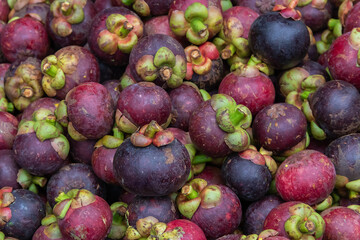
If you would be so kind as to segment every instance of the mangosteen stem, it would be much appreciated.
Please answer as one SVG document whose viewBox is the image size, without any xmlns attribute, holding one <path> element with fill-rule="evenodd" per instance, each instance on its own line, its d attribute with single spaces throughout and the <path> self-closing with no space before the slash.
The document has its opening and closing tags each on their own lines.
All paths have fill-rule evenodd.
<svg viewBox="0 0 360 240">
<path fill-rule="evenodd" d="M 154 138 L 155 134 L 160 131 L 161 131 L 161 128 L 156 121 L 152 120 L 148 125 L 145 130 L 144 135 L 145 136 L 150 138 Z"/>
<path fill-rule="evenodd" d="M 194 165 L 210 162 L 212 161 L 212 158 L 204 154 L 198 154 L 197 156 L 196 154 L 192 161 L 192 165 Z"/>
<path fill-rule="evenodd" d="M 300 96 L 302 100 L 308 99 L 309 95 L 313 92 L 311 91 L 305 91 L 301 93 Z"/>
<path fill-rule="evenodd" d="M 25 86 L 27 87 L 23 87 L 20 92 L 21 92 L 21 96 L 25 97 L 26 98 L 30 98 L 34 95 L 34 91 L 33 90 L 30 86 Z"/>
<path fill-rule="evenodd" d="M 62 3 L 61 2 L 61 6 L 60 8 L 62 12 L 63 15 L 66 16 L 70 15 L 72 10 L 71 7 L 71 6 L 70 2 L 66 1 Z"/>
<path fill-rule="evenodd" d="M 314 231 L 315 229 L 315 224 L 311 221 L 307 220 L 305 221 L 299 225 L 299 228 L 301 232 L 306 233 L 310 233 Z"/>
<path fill-rule="evenodd" d="M 124 140 L 124 136 L 123 132 L 122 132 L 116 127 L 114 127 L 113 130 L 113 136 L 116 138 Z"/>
<path fill-rule="evenodd" d="M 227 45 L 222 51 L 221 54 L 222 59 L 228 59 L 235 54 L 236 50 L 235 46 L 232 44 Z"/>
<path fill-rule="evenodd" d="M 190 23 L 191 26 L 194 32 L 196 33 L 201 37 L 205 37 L 206 33 L 207 27 L 202 21 L 202 20 L 198 18 L 194 18 Z"/>
<path fill-rule="evenodd" d="M 159 70 L 160 74 L 161 77 L 163 81 L 168 81 L 171 77 L 173 73 L 172 69 L 169 67 L 165 66 L 163 67 Z"/>
<path fill-rule="evenodd" d="M 54 78 L 56 76 L 58 69 L 58 67 L 57 67 L 52 64 L 48 62 L 47 62 L 43 65 L 43 69 L 42 69 L 44 73 Z"/>
<path fill-rule="evenodd" d="M 199 193 L 193 189 L 194 188 L 190 185 L 188 184 L 184 186 L 183 187 L 181 190 L 181 194 L 182 194 L 187 197 L 188 200 L 191 200 L 197 198 L 199 195 Z"/>
<path fill-rule="evenodd" d="M 123 25 L 120 29 L 118 34 L 119 34 L 120 37 L 124 38 L 128 36 L 128 35 L 134 27 L 132 24 L 127 21 L 126 20 L 123 24 Z"/>
<path fill-rule="evenodd" d="M 204 58 L 201 54 L 200 50 L 198 49 L 193 49 L 190 54 L 191 59 L 193 64 L 199 65 L 199 64 L 203 63 L 204 59 Z"/>
</svg>

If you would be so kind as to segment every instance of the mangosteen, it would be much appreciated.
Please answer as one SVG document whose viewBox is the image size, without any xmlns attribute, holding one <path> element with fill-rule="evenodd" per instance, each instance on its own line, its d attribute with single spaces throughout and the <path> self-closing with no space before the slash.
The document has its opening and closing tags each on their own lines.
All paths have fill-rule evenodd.
<svg viewBox="0 0 360 240">
<path fill-rule="evenodd" d="M 131 192 L 140 196 L 164 196 L 177 191 L 183 186 L 189 177 L 191 164 L 189 154 L 184 145 L 178 141 L 170 131 L 163 130 L 154 120 L 143 126 L 139 131 L 132 134 L 130 138 L 125 139 L 123 143 L 117 148 L 113 161 L 114 172 L 119 184 L 127 191 Z"/>
<path fill-rule="evenodd" d="M 16 134 L 17 134 L 18 127 L 19 123 L 16 117 L 11 114 L 12 113 L 4 112 L 0 111 L 0 123 L 1 121 L 0 128 L 0 150 L 7 149 L 12 149 Z"/>
<path fill-rule="evenodd" d="M 173 1 L 174 0 L 112 0 L 112 4 L 115 6 L 118 6 L 130 8 L 142 17 L 159 16 L 168 14 L 170 6 Z"/>
<path fill-rule="evenodd" d="M 17 181 L 17 175 L 20 168 L 17 164 L 15 160 L 15 155 L 12 149 L 4 149 L 4 150 L 0 150 L 0 188 L 7 187 L 11 187 L 14 189 L 20 189 L 21 187 Z"/>
</svg>

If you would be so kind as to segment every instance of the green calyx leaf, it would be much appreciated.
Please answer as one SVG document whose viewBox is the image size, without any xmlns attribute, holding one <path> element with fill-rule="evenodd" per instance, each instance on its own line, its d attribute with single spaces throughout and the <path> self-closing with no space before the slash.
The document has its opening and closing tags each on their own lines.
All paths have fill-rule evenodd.
<svg viewBox="0 0 360 240">
<path fill-rule="evenodd" d="M 155 66 L 158 67 L 166 66 L 171 67 L 171 68 L 175 66 L 176 61 L 175 56 L 171 50 L 169 48 L 165 47 L 161 47 L 156 53 L 154 57 L 154 61 L 153 61 Z"/>
<path fill-rule="evenodd" d="M 206 20 L 208 17 L 208 11 L 207 7 L 202 4 L 198 2 L 194 2 L 196 3 L 191 4 L 186 10 L 184 15 L 186 20 L 189 22 L 190 22 L 195 19 L 198 19 L 202 21 Z"/>
<path fill-rule="evenodd" d="M 142 80 L 147 81 L 153 81 L 158 78 L 157 68 L 154 64 L 154 57 L 151 55 L 143 55 L 138 61 L 135 66 L 136 71 Z"/>
</svg>

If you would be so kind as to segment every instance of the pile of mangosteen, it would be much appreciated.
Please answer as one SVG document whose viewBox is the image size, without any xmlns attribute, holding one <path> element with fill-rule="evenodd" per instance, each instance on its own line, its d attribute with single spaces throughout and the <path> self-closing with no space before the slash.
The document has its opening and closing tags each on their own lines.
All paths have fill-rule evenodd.
<svg viewBox="0 0 360 240">
<path fill-rule="evenodd" d="M 0 0 L 0 240 L 287 240 L 360 240 L 360 0 Z"/>
</svg>

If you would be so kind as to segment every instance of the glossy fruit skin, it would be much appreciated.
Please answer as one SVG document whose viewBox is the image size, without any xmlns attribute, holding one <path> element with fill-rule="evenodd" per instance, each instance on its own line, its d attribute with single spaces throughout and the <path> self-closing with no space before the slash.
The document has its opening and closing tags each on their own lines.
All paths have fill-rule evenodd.
<svg viewBox="0 0 360 240">
<path fill-rule="evenodd" d="M 0 21 L 7 22 L 8 18 L 8 15 L 10 11 L 10 9 L 6 0 L 0 0 Z"/>
<path fill-rule="evenodd" d="M 220 185 L 225 185 L 225 181 L 222 176 L 221 171 L 221 169 L 217 167 L 209 165 L 206 165 L 206 166 L 203 171 L 199 174 L 194 177 L 199 178 L 201 178 L 205 180 L 210 185 L 214 184 L 217 185 L 222 184 Z"/>
<path fill-rule="evenodd" d="M 20 169 L 15 160 L 15 155 L 13 151 L 14 150 L 7 149 L 3 149 L 5 150 L 0 150 L 0 188 L 6 187 L 11 187 L 14 189 L 19 189 L 22 187 L 18 184 L 17 180 L 17 176 L 19 169 Z"/>
<path fill-rule="evenodd" d="M 171 31 L 167 15 L 163 15 L 165 16 L 161 16 L 153 17 L 148 20 L 144 23 L 144 36 L 156 34 L 163 34 L 168 35 L 173 38 L 175 39 L 185 47 L 189 44 L 182 38 L 177 36 Z"/>
<path fill-rule="evenodd" d="M 112 80 L 108 80 L 104 82 L 102 82 L 102 86 L 103 85 L 106 87 L 109 92 L 111 96 L 113 101 L 114 108 L 116 111 L 117 103 L 118 99 L 121 91 L 119 87 L 120 82 L 119 81 L 119 80 L 114 79 Z"/>
<path fill-rule="evenodd" d="M 37 229 L 41 224 L 41 220 L 46 214 L 44 201 L 36 194 L 28 190 L 22 189 L 17 189 L 12 191 L 15 201 L 9 206 L 11 210 L 12 216 L 10 220 L 1 231 L 7 236 L 25 240 L 30 240 Z"/>
<path fill-rule="evenodd" d="M 169 196 L 153 197 L 144 197 L 136 196 L 133 200 L 128 206 L 128 217 L 129 225 L 136 227 L 137 220 L 150 216 L 154 217 L 161 222 L 167 223 L 176 219 L 180 217 L 178 213 L 174 202 Z"/>
<path fill-rule="evenodd" d="M 334 40 L 329 49 L 327 55 L 327 59 L 329 70 L 333 78 L 333 79 L 337 79 L 345 81 L 354 85 L 358 89 L 360 89 L 360 83 L 359 79 L 360 73 L 360 69 L 357 65 L 357 59 L 358 49 L 354 48 L 351 44 L 349 39 L 351 32 L 348 32 L 341 35 L 341 36 Z M 341 56 L 346 56 L 345 58 Z"/>
<path fill-rule="evenodd" d="M 45 28 L 42 23 L 30 17 L 25 17 L 16 20 L 6 25 L 1 35 L 1 49 L 4 55 L 9 62 L 13 62 L 16 60 L 20 59 L 24 60 L 28 57 L 34 57 L 42 59 L 46 56 L 50 45 L 47 33 Z"/>
<path fill-rule="evenodd" d="M 324 200 L 334 190 L 336 174 L 334 165 L 327 156 L 319 152 L 312 150 L 303 150 L 288 157 L 279 167 L 275 176 L 276 188 L 281 197 L 286 201 L 300 201 L 309 205 L 314 205 Z"/>
<path fill-rule="evenodd" d="M 200 75 L 194 72 L 190 81 L 197 85 L 200 89 L 204 89 L 207 91 L 216 91 L 220 84 L 224 75 L 225 69 L 223 61 L 219 56 L 219 58 L 212 60 L 212 64 L 211 68 L 209 72 L 203 75 Z"/>
<path fill-rule="evenodd" d="M 228 74 L 224 77 L 220 84 L 218 91 L 220 93 L 226 94 L 234 98 L 237 104 L 242 104 L 249 108 L 253 116 L 254 116 L 262 109 L 274 103 L 275 97 L 275 89 L 273 84 L 269 77 L 262 73 L 258 76 L 254 77 L 248 77 L 242 76 L 235 71 Z"/>
<path fill-rule="evenodd" d="M 255 201 L 260 199 L 266 194 L 269 189 L 272 178 L 271 174 L 269 170 L 266 165 L 257 164 L 251 161 L 251 159 L 246 159 L 242 157 L 241 153 L 232 153 L 228 155 L 223 163 L 222 170 L 222 175 L 225 180 L 227 186 L 229 186 L 237 195 L 241 200 L 250 201 Z M 259 152 L 258 155 L 262 155 Z"/>
<path fill-rule="evenodd" d="M 359 15 L 360 11 L 360 5 L 358 1 L 351 9 L 346 16 L 344 29 L 344 33 L 351 31 L 353 28 L 360 27 L 360 19 Z"/>
<path fill-rule="evenodd" d="M 40 21 L 44 24 L 46 23 L 46 18 L 48 13 L 50 9 L 50 6 L 44 2 L 39 2 L 37 3 L 30 3 L 25 6 L 19 10 L 14 12 L 13 16 L 11 17 L 17 17 L 21 18 L 26 16 L 29 15 Z"/>
<path fill-rule="evenodd" d="M 91 163 L 93 170 L 97 176 L 101 179 L 106 183 L 111 184 L 117 184 L 117 181 L 114 175 L 113 165 L 113 161 L 116 150 L 116 148 L 112 149 L 109 149 L 103 146 L 96 148 L 93 152 L 91 159 Z"/>
<path fill-rule="evenodd" d="M 0 110 L 0 150 L 7 149 L 12 149 L 17 131 L 19 122 L 18 122 L 17 118 L 10 113 L 6 112 L 1 112 Z"/>
<path fill-rule="evenodd" d="M 313 6 L 313 5 L 310 1 L 310 3 L 304 6 L 298 7 L 295 8 L 300 11 L 301 15 L 301 21 L 302 21 L 309 27 L 310 27 L 313 32 L 318 32 L 322 30 L 327 27 L 327 24 L 329 20 L 332 16 L 333 9 L 333 5 L 329 2 L 326 2 L 326 3 L 324 7 L 319 7 Z"/>
<path fill-rule="evenodd" d="M 272 209 L 284 202 L 279 196 L 275 195 L 268 195 L 257 201 L 250 204 L 246 210 L 245 213 L 244 219 L 242 224 L 242 228 L 245 235 L 256 234 L 260 234 L 261 230 L 262 232 L 264 222 L 266 217 Z"/>
<path fill-rule="evenodd" d="M 146 82 L 141 82 L 127 87 L 120 93 L 119 98 L 117 104 L 117 109 L 136 126 L 142 126 L 149 123 L 154 120 L 161 125 L 167 122 L 171 112 L 171 100 L 168 94 L 165 90 L 158 86 L 152 83 Z"/>
<path fill-rule="evenodd" d="M 326 224 L 325 232 L 324 235 L 324 239 L 328 240 L 332 240 L 343 239 L 341 240 L 360 239 L 360 214 L 351 209 L 344 207 L 332 207 L 325 210 L 321 214 Z"/>
<path fill-rule="evenodd" d="M 205 234 L 204 233 L 201 228 L 194 223 L 188 220 L 184 219 L 177 219 L 167 223 L 167 228 L 165 232 L 171 231 L 172 230 L 176 228 L 181 228 L 184 233 L 180 239 L 183 240 L 206 240 Z"/>
<path fill-rule="evenodd" d="M 49 139 L 42 141 L 38 139 L 35 132 L 30 133 L 22 134 L 16 136 L 15 139 L 13 149 L 16 156 L 16 161 L 20 167 L 25 169 L 30 173 L 37 176 L 44 176 L 53 174 L 57 171 L 65 164 L 66 160 L 62 158 L 52 146 L 52 141 Z"/>
<path fill-rule="evenodd" d="M 284 18 L 277 12 L 271 12 L 259 16 L 253 23 L 250 28 L 248 40 L 249 40 L 249 45 L 253 53 L 264 62 L 272 66 L 276 69 L 287 69 L 295 66 L 304 58 L 308 50 L 310 43 L 309 33 L 304 22 Z"/>
<path fill-rule="evenodd" d="M 56 32 L 52 30 L 51 25 L 55 18 L 53 12 L 50 10 L 46 20 L 46 29 L 53 43 L 60 49 L 66 46 L 74 45 L 81 46 L 85 45 L 87 42 L 87 40 L 93 20 L 97 13 L 93 1 L 87 0 L 85 6 L 80 8 L 84 9 L 83 10 L 84 16 L 84 20 L 77 24 L 71 24 L 72 33 L 65 37 L 60 36 Z"/>
<path fill-rule="evenodd" d="M 229 147 L 225 144 L 224 138 L 226 134 L 218 125 L 216 119 L 216 113 L 213 109 L 211 105 L 211 101 L 209 100 L 204 102 L 195 110 L 190 118 L 189 123 L 189 133 L 192 141 L 197 148 L 202 152 L 212 157 L 224 157 L 232 152 Z M 204 134 L 205 128 L 206 130 L 206 134 Z"/>
<path fill-rule="evenodd" d="M 105 190 L 105 186 L 103 182 L 97 178 L 90 166 L 85 164 L 77 163 L 72 163 L 61 168 L 58 172 L 54 174 L 49 178 L 46 191 L 47 193 L 47 199 L 52 207 L 56 204 L 55 199 L 61 192 L 67 192 L 73 189 L 86 189 L 99 196 L 103 198 L 106 194 Z"/>
<path fill-rule="evenodd" d="M 229 234 L 236 230 L 240 223 L 242 215 L 241 204 L 240 200 L 236 195 L 231 189 L 224 185 L 208 185 L 207 187 L 211 186 L 215 186 L 220 188 L 221 194 L 221 200 L 215 207 L 211 208 L 207 208 L 201 204 L 192 217 L 191 221 L 198 225 L 204 232 L 208 240 L 209 239 L 215 239 L 224 235 Z"/>
<path fill-rule="evenodd" d="M 359 156 L 360 154 L 360 133 L 354 133 L 347 135 L 343 136 L 331 142 L 327 147 L 325 151 L 325 155 L 326 155 L 331 159 L 334 164 L 336 171 L 337 175 L 345 176 L 351 181 L 359 179 L 360 177 L 358 170 L 360 166 Z"/>
<path fill-rule="evenodd" d="M 76 131 L 77 131 L 88 139 L 98 139 L 104 136 L 110 132 L 113 126 L 114 120 L 114 109 L 111 96 L 107 89 L 99 83 L 93 82 L 87 82 L 79 85 L 68 92 L 65 99 L 67 106 L 68 117 Z"/>
<path fill-rule="evenodd" d="M 108 204 L 105 200 L 100 197 L 95 195 L 95 202 L 88 205 L 73 209 L 74 208 L 70 208 L 66 214 L 64 219 L 59 219 L 58 221 L 59 227 L 64 239 L 85 240 L 101 240 L 105 239 L 110 230 L 111 225 L 112 221 L 112 213 L 110 208 Z"/>
<path fill-rule="evenodd" d="M 259 145 L 270 151 L 281 152 L 289 149 L 297 144 L 304 139 L 307 128 L 307 122 L 303 113 L 295 106 L 285 103 L 276 103 L 264 108 L 258 113 L 254 119 L 252 128 L 254 139 Z"/>
<path fill-rule="evenodd" d="M 202 97 L 199 91 L 192 86 L 183 83 L 182 85 L 170 91 L 169 95 L 172 103 L 172 114 L 171 127 L 179 128 L 185 131 L 188 131 L 189 125 L 189 120 L 191 115 L 194 110 L 198 108 L 203 101 Z"/>
<path fill-rule="evenodd" d="M 341 136 L 356 132 L 360 126 L 360 95 L 357 89 L 349 83 L 341 80 L 334 80 L 328 82 L 323 85 L 310 97 L 309 101 L 312 112 L 316 122 L 324 131 L 328 139 L 334 139 Z M 351 111 L 347 111 L 344 109 L 351 109 Z"/>
<path fill-rule="evenodd" d="M 266 217 L 264 223 L 263 230 L 270 229 L 272 229 L 278 231 L 280 236 L 287 236 L 287 234 L 284 228 L 284 225 L 286 221 L 291 215 L 289 211 L 290 207 L 300 203 L 302 202 L 294 201 L 289 201 L 283 203 L 272 209 Z"/>
<path fill-rule="evenodd" d="M 186 149 L 185 146 L 176 139 L 169 144 L 161 147 L 157 147 L 152 144 L 146 147 L 135 147 L 128 138 L 118 147 L 114 157 L 114 172 L 119 184 L 127 191 L 134 193 L 141 196 L 164 196 L 172 193 L 180 189 L 185 183 L 189 175 L 191 164 L 189 154 Z"/>
</svg>

